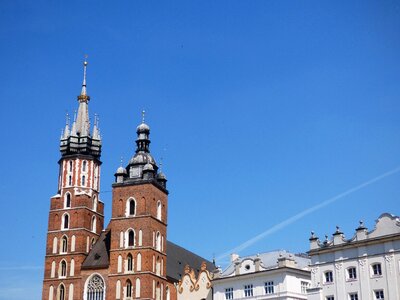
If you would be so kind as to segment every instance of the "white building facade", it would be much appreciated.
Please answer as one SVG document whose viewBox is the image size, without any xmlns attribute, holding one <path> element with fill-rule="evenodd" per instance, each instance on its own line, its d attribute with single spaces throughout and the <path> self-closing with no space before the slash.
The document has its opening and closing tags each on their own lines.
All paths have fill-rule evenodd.
<svg viewBox="0 0 400 300">
<path fill-rule="evenodd" d="M 322 243 L 313 233 L 310 239 L 311 275 L 311 287 L 308 291 L 308 300 L 372 300 L 379 299 L 400 300 L 400 218 L 386 213 L 379 217 L 373 230 L 368 232 L 361 221 L 353 238 L 346 240 L 338 227 L 331 240 L 326 239 Z"/>
<path fill-rule="evenodd" d="M 240 258 L 236 255 L 232 255 L 231 264 L 224 272 L 215 273 L 212 281 L 213 289 L 213 300 L 251 299 L 267 299 L 294 300 L 307 299 L 307 289 L 310 283 L 310 272 L 308 268 L 310 261 L 307 257 L 293 254 L 282 251 L 275 251 L 248 257 Z"/>
</svg>

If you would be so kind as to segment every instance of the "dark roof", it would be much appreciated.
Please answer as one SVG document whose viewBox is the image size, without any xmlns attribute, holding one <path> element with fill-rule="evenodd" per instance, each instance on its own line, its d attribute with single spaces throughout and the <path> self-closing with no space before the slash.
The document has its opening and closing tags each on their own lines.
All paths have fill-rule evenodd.
<svg viewBox="0 0 400 300">
<path fill-rule="evenodd" d="M 109 265 L 109 257 L 110 241 L 110 237 L 111 233 L 109 229 L 108 231 L 102 232 L 99 238 L 90 251 L 88 255 L 84 261 L 82 265 L 82 269 L 96 269 L 107 268 Z"/>
<path fill-rule="evenodd" d="M 202 263 L 205 262 L 207 266 L 207 270 L 212 271 L 215 269 L 215 266 L 209 261 L 169 241 L 167 241 L 167 277 L 173 281 L 179 281 L 184 273 L 184 269 L 187 264 L 192 268 L 193 268 L 196 274 L 199 272 Z"/>
<path fill-rule="evenodd" d="M 202 263 L 205 262 L 207 266 L 207 270 L 211 271 L 215 269 L 215 266 L 209 261 L 167 240 L 167 277 L 172 281 L 179 281 L 183 275 L 185 266 L 188 265 L 198 274 Z M 102 233 L 84 261 L 82 265 L 82 269 L 97 269 L 108 268 L 109 264 L 110 238 L 111 234 L 111 229 Z"/>
</svg>

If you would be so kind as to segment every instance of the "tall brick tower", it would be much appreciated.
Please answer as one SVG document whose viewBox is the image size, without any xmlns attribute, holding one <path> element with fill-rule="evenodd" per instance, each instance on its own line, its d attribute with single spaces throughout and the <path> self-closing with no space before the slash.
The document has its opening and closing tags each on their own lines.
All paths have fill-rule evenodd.
<svg viewBox="0 0 400 300">
<path fill-rule="evenodd" d="M 61 158 L 59 164 L 58 193 L 50 199 L 50 205 L 45 262 L 45 267 L 42 300 L 66 300 L 81 299 L 83 294 L 83 287 L 81 281 L 81 266 L 92 246 L 98 238 L 103 228 L 104 216 L 104 204 L 99 200 L 100 178 L 100 168 L 101 140 L 96 118 L 91 134 L 88 110 L 88 103 L 90 99 L 86 92 L 86 74 L 87 62 L 84 61 L 84 76 L 81 93 L 78 97 L 79 107 L 71 128 L 68 120 L 60 141 Z"/>
<path fill-rule="evenodd" d="M 136 152 L 126 168 L 120 167 L 115 174 L 116 181 L 113 185 L 112 206 L 112 216 L 109 227 L 111 233 L 110 252 L 110 265 L 108 278 L 109 294 L 118 299 L 131 299 L 135 298 L 165 300 L 169 299 L 171 287 L 168 287 L 166 271 L 166 248 L 168 192 L 166 188 L 166 177 L 162 172 L 158 172 L 158 167 L 149 150 L 150 141 L 149 137 L 150 129 L 144 121 L 144 111 L 143 113 L 143 121 L 137 128 Z"/>
</svg>

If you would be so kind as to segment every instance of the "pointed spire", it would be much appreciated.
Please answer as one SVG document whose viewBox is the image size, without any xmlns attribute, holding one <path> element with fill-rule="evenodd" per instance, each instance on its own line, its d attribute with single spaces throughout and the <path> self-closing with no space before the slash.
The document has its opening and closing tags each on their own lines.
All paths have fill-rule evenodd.
<svg viewBox="0 0 400 300">
<path fill-rule="evenodd" d="M 85 96 L 87 95 L 86 92 L 86 71 L 88 63 L 86 59 L 87 59 L 87 57 L 89 56 L 85 55 L 85 59 L 83 64 L 84 66 L 83 82 L 82 85 L 81 96 Z"/>
<path fill-rule="evenodd" d="M 98 126 L 99 122 L 99 119 L 97 114 L 95 114 L 94 121 L 93 131 L 92 135 L 93 139 L 101 140 L 100 135 Z"/>
<path fill-rule="evenodd" d="M 65 128 L 63 132 L 62 139 L 66 139 L 68 138 L 70 133 L 69 130 L 69 115 L 67 111 L 66 116 L 66 123 Z"/>
<path fill-rule="evenodd" d="M 142 110 L 142 124 L 146 123 L 145 122 L 145 110 Z"/>
</svg>

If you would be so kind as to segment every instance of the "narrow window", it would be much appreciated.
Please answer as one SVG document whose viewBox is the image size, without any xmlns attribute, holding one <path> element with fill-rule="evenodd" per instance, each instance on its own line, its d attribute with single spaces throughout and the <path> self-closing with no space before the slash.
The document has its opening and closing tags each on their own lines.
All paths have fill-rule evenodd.
<svg viewBox="0 0 400 300">
<path fill-rule="evenodd" d="M 56 262 L 54 261 L 53 260 L 51 267 L 51 273 L 50 277 L 53 278 L 55 277 L 56 266 Z"/>
<path fill-rule="evenodd" d="M 122 272 L 122 257 L 120 254 L 118 257 L 117 271 L 118 273 Z"/>
<path fill-rule="evenodd" d="M 70 276 L 73 277 L 74 275 L 75 263 L 74 259 L 71 259 L 70 266 Z"/>
<path fill-rule="evenodd" d="M 139 230 L 139 238 L 138 236 L 139 241 L 138 242 L 139 246 L 142 246 L 142 230 Z"/>
<path fill-rule="evenodd" d="M 131 254 L 128 254 L 127 259 L 127 270 L 128 272 L 132 272 L 133 270 L 133 259 Z"/>
<path fill-rule="evenodd" d="M 97 211 L 97 199 L 95 196 L 93 199 L 93 210 L 96 211 Z"/>
<path fill-rule="evenodd" d="M 225 300 L 229 300 L 233 299 L 233 289 L 231 286 L 230 288 L 226 288 L 225 291 Z"/>
<path fill-rule="evenodd" d="M 269 282 L 265 282 L 265 294 L 273 294 L 274 292 L 274 282 L 272 281 L 267 281 Z"/>
<path fill-rule="evenodd" d="M 72 165 L 73 167 L 72 161 L 69 161 L 69 171 L 72 172 Z"/>
<path fill-rule="evenodd" d="M 74 252 L 75 250 L 75 235 L 73 235 L 71 239 L 71 252 Z"/>
<path fill-rule="evenodd" d="M 55 288 L 51 285 L 49 289 L 49 300 L 53 300 L 54 289 Z"/>
<path fill-rule="evenodd" d="M 249 284 L 244 286 L 244 291 L 245 297 L 252 297 L 253 295 L 253 284 Z"/>
<path fill-rule="evenodd" d="M 137 271 L 141 271 L 141 255 L 142 254 L 138 253 L 137 257 L 136 261 L 137 259 Z"/>
<path fill-rule="evenodd" d="M 54 237 L 53 242 L 53 254 L 56 254 L 57 252 L 57 247 L 58 241 L 57 237 Z"/>
<path fill-rule="evenodd" d="M 325 282 L 328 283 L 332 283 L 333 281 L 333 273 L 332 271 L 328 271 L 324 273 L 325 277 Z"/>
<path fill-rule="evenodd" d="M 140 298 L 140 295 L 141 283 L 139 278 L 137 278 L 136 281 L 136 298 Z"/>
<path fill-rule="evenodd" d="M 92 218 L 92 227 L 91 225 L 92 228 L 92 232 L 96 233 L 96 218 L 94 215 Z"/>
<path fill-rule="evenodd" d="M 116 284 L 116 299 L 120 299 L 121 295 L 121 283 L 119 279 Z"/>
<path fill-rule="evenodd" d="M 129 247 L 133 247 L 134 245 L 134 234 L 133 230 L 129 230 L 128 235 L 128 245 Z"/>
<path fill-rule="evenodd" d="M 156 237 L 156 250 L 161 251 L 161 241 L 160 234 L 161 233 L 157 232 Z"/>
<path fill-rule="evenodd" d="M 166 288 L 166 300 L 170 300 L 170 290 L 168 286 Z"/>
<path fill-rule="evenodd" d="M 328 296 L 327 295 L 326 300 L 334 300 L 334 296 Z"/>
<path fill-rule="evenodd" d="M 373 264 L 372 267 L 373 275 L 376 276 L 381 276 L 382 274 L 381 264 L 379 263 L 375 263 L 377 264 Z"/>
<path fill-rule="evenodd" d="M 69 227 L 69 216 L 68 214 L 64 214 L 63 219 L 62 229 L 68 229 Z"/>
<path fill-rule="evenodd" d="M 384 298 L 384 291 L 382 290 L 377 290 L 379 291 L 375 291 L 375 298 L 381 300 L 385 299 Z"/>
<path fill-rule="evenodd" d="M 135 207 L 136 209 L 135 201 L 131 199 L 130 201 L 129 199 L 129 215 L 133 216 L 134 214 L 135 216 Z"/>
<path fill-rule="evenodd" d="M 65 300 L 65 288 L 63 284 L 62 283 L 59 287 L 59 295 L 58 300 Z"/>
<path fill-rule="evenodd" d="M 162 208 L 161 202 L 159 201 L 158 200 L 157 207 L 157 219 L 160 220 L 161 220 Z"/>
<path fill-rule="evenodd" d="M 347 271 L 348 275 L 348 279 L 350 280 L 354 280 L 357 279 L 357 275 L 356 268 L 354 267 L 350 267 L 350 269 L 349 267 Z"/>
<path fill-rule="evenodd" d="M 73 296 L 74 286 L 72 283 L 69 285 L 69 300 L 73 300 Z"/>
<path fill-rule="evenodd" d="M 69 175 L 68 180 L 68 185 L 71 186 L 72 184 L 72 177 L 73 176 Z"/>
<path fill-rule="evenodd" d="M 91 241 L 90 249 L 92 249 L 95 243 L 95 239 L 93 237 Z"/>
<path fill-rule="evenodd" d="M 87 166 L 87 162 L 85 161 L 83 161 L 82 166 L 82 171 L 85 172 L 86 172 Z"/>
<path fill-rule="evenodd" d="M 130 280 L 128 279 L 126 283 L 126 297 L 131 297 L 132 295 L 132 284 Z"/>
<path fill-rule="evenodd" d="M 62 253 L 66 253 L 67 252 L 68 244 L 68 240 L 66 236 L 63 236 L 62 240 L 61 251 Z"/>
<path fill-rule="evenodd" d="M 65 208 L 70 208 L 71 206 L 71 196 L 68 192 L 66 195 L 65 202 Z"/>
<path fill-rule="evenodd" d="M 60 277 L 66 277 L 67 271 L 66 272 L 67 267 L 66 263 L 63 259 L 60 264 Z"/>
<path fill-rule="evenodd" d="M 83 174 L 82 179 L 81 185 L 84 186 L 85 186 L 86 180 L 85 174 L 84 176 Z"/>
</svg>

